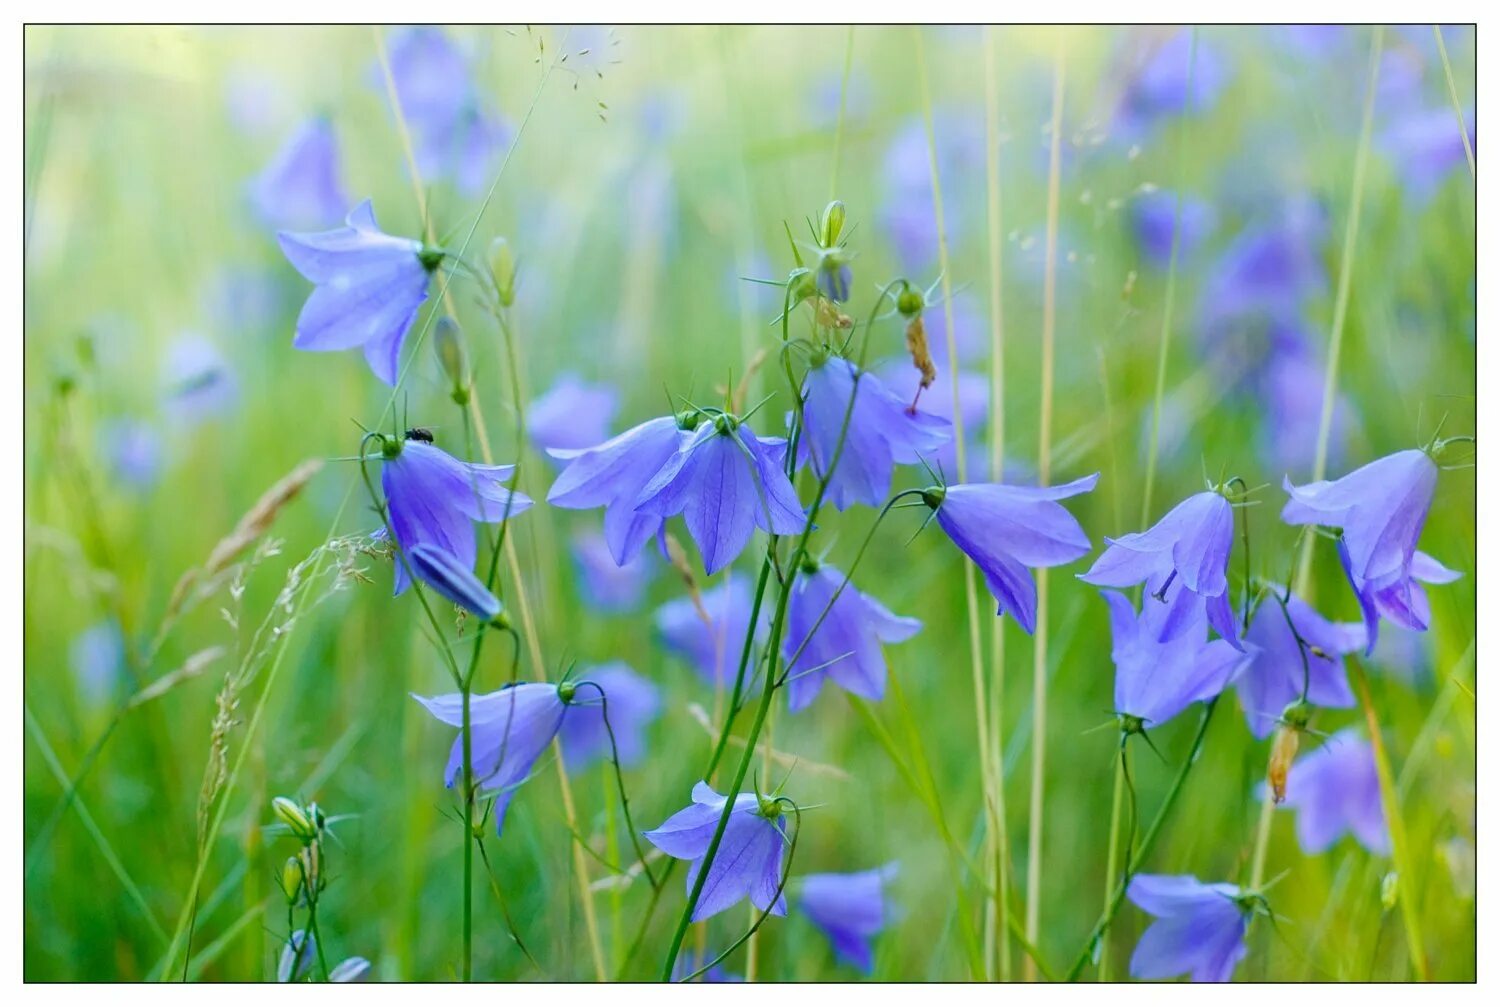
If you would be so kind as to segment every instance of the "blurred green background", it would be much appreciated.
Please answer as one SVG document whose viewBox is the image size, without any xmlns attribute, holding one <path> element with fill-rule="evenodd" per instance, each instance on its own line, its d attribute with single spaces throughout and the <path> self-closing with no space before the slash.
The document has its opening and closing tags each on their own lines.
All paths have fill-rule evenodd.
<svg viewBox="0 0 1500 1007">
<path fill-rule="evenodd" d="M 1138 528 L 1168 274 L 1135 225 L 1141 200 L 1177 187 L 1208 208 L 1211 222 L 1178 259 L 1153 520 L 1209 477 L 1238 473 L 1259 490 L 1249 516 L 1256 576 L 1285 579 L 1296 533 L 1279 522 L 1282 475 L 1310 476 L 1264 447 L 1285 406 L 1221 372 L 1206 336 L 1216 270 L 1245 231 L 1313 205 L 1304 251 L 1321 280 L 1297 307 L 1321 373 L 1333 315 L 1367 75 L 1371 30 L 1200 29 L 1199 85 L 1217 63 L 1219 84 L 1193 115 L 1148 108 L 1152 54 L 1187 37 L 1176 29 L 582 28 L 447 29 L 514 144 L 471 247 L 506 235 L 521 265 L 515 320 L 526 401 L 568 370 L 619 391 L 618 431 L 664 411 L 664 389 L 704 401 L 774 341 L 780 293 L 736 278 L 783 279 L 794 264 L 786 238 L 835 196 L 849 207 L 858 316 L 891 277 L 930 285 L 940 266 L 909 237 L 934 222 L 924 110 L 933 113 L 956 317 L 973 335 L 966 371 L 989 376 L 993 198 L 999 194 L 1004 387 L 970 453 L 981 459 L 997 411 L 1015 480 L 1033 479 L 1038 451 L 1049 134 L 1055 74 L 1062 59 L 1053 480 L 1101 471 L 1099 489 L 1070 505 L 1094 542 Z M 347 458 L 390 398 L 355 353 L 297 354 L 290 335 L 307 291 L 248 202 L 246 187 L 308 115 L 329 117 L 350 202 L 370 196 L 384 231 L 419 237 L 423 224 L 376 56 L 388 28 L 29 28 L 26 33 L 25 977 L 30 980 L 136 980 L 155 975 L 184 909 L 198 860 L 198 807 L 220 690 L 276 603 L 288 572 L 326 537 L 373 529 L 354 463 L 331 460 L 273 526 L 280 553 L 262 558 L 235 599 L 227 583 L 156 640 L 177 579 L 204 559 L 263 491 L 305 458 Z M 270 979 L 287 927 L 273 878 L 294 844 L 266 831 L 275 794 L 311 799 L 338 816 L 320 920 L 331 959 L 364 954 L 380 979 L 452 979 L 457 971 L 461 832 L 440 772 L 452 736 L 407 696 L 449 689 L 411 600 L 390 598 L 388 565 L 361 557 L 369 575 L 290 622 L 281 659 L 256 664 L 226 735 L 230 765 L 245 754 L 204 868 L 187 975 L 216 981 Z M 1425 110 L 1459 130 L 1431 26 L 1386 31 L 1337 385 L 1343 403 L 1331 446 L 1331 476 L 1388 453 L 1475 428 L 1475 188 L 1462 155 L 1414 181 L 1401 115 Z M 1421 547 L 1465 576 L 1432 592 L 1432 629 L 1366 664 L 1418 876 L 1409 881 L 1434 979 L 1474 978 L 1474 487 L 1472 469 L 1443 472 Z M 949 852 L 924 804 L 841 692 L 829 688 L 807 712 L 774 716 L 774 747 L 800 760 L 785 789 L 810 810 L 792 872 L 851 871 L 899 860 L 894 920 L 877 942 L 876 980 L 970 979 Z M 1115 737 L 1108 723 L 1113 673 L 1105 608 L 1074 566 L 1051 574 L 1045 831 L 1038 948 L 1054 967 L 1071 961 L 1101 910 Z M 872 707 L 909 759 L 920 749 L 957 840 L 978 852 L 983 819 L 960 555 L 898 511 L 866 556 L 856 583 L 926 629 L 886 655 L 904 696 Z M 584 603 L 567 547 L 599 514 L 537 508 L 514 525 L 547 673 L 618 658 L 663 686 L 665 700 L 642 765 L 626 773 L 636 824 L 648 829 L 685 804 L 712 740 L 689 707 L 714 708 L 713 692 L 655 639 L 650 612 L 683 589 L 662 563 L 638 612 L 603 616 Z M 1401 979 L 1412 975 L 1400 911 L 1382 908 L 1379 885 L 1393 864 L 1346 839 L 1317 857 L 1298 850 L 1290 811 L 1277 811 L 1268 859 L 1276 927 L 1257 922 L 1238 979 Z M 511 917 L 540 968 L 521 954 L 488 887 L 476 888 L 476 977 L 593 979 L 556 783 L 549 768 L 517 794 L 503 840 L 486 844 Z M 1227 696 L 1148 869 L 1217 881 L 1247 879 L 1267 753 Z M 1007 812 L 1014 878 L 1024 879 L 1034 644 L 1006 619 L 1003 691 Z M 457 280 L 453 287 L 498 461 L 517 460 L 515 404 L 500 334 Z M 755 974 L 765 980 L 855 979 L 797 913 L 760 931 Z M 217 349 L 230 390 L 206 415 L 184 413 L 173 393 L 172 350 L 188 335 Z M 422 349 L 398 403 L 458 453 L 462 430 L 429 347 Z M 1134 762 L 1142 816 L 1152 815 L 1193 737 L 1191 712 L 1159 730 Z M 581 835 L 598 850 L 621 839 L 611 776 L 596 767 L 573 779 Z M 617 967 L 637 933 L 648 892 L 639 884 L 595 893 L 605 955 Z M 485 197 L 439 181 L 424 190 L 435 233 L 463 237 Z M 1311 600 L 1338 619 L 1358 615 L 1331 548 L 1317 549 Z M 682 905 L 675 875 L 629 975 L 653 975 Z M 846 566 L 873 516 L 861 508 L 826 517 L 816 543 Z M 226 649 L 205 671 L 116 717 L 121 701 L 211 646 Z M 1473 109 L 1474 30 L 1443 33 L 1459 105 Z M 1116 976 L 1149 918 L 1127 904 L 1112 933 Z M 722 948 L 745 930 L 750 913 L 736 908 L 689 939 Z M 790 401 L 770 367 L 753 378 L 768 428 Z M 543 498 L 554 468 L 528 443 L 520 488 Z M 1000 166 L 994 188 L 986 167 L 987 49 Z M 876 323 L 871 356 L 901 357 L 901 325 Z M 1319 712 L 1314 727 L 1329 732 L 1364 720 L 1358 709 Z M 99 758 L 61 814 L 66 785 L 96 746 Z M 481 687 L 504 681 L 505 655 L 491 648 Z M 1317 426 L 1285 435 L 1306 451 Z M 735 566 L 753 576 L 754 547 Z"/>
</svg>

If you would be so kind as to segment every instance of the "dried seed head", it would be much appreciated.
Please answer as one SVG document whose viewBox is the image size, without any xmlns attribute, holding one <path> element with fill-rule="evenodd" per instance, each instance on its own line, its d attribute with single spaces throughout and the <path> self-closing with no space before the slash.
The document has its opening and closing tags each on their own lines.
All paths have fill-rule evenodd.
<svg viewBox="0 0 1500 1007">
<path fill-rule="evenodd" d="M 918 394 L 933 384 L 937 376 L 937 370 L 931 355 L 922 315 L 918 314 L 911 318 L 907 326 L 905 335 L 907 348 L 914 366 L 920 373 L 921 377 Z M 916 408 L 914 399 L 912 409 Z"/>
<path fill-rule="evenodd" d="M 818 325 L 828 328 L 849 329 L 852 325 L 851 317 L 839 310 L 837 306 L 827 298 L 819 296 L 816 303 L 816 320 Z"/>
<path fill-rule="evenodd" d="M 1286 786 L 1288 773 L 1299 746 L 1301 729 L 1283 723 L 1278 729 L 1274 737 L 1271 755 L 1268 766 L 1268 780 L 1275 804 L 1282 803 L 1286 797 Z"/>
</svg>

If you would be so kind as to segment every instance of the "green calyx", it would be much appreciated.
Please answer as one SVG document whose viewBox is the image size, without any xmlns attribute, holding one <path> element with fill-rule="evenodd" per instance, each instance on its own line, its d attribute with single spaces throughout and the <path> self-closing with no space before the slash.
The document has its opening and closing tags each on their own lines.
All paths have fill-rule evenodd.
<svg viewBox="0 0 1500 1007">
<path fill-rule="evenodd" d="M 932 486 L 920 491 L 921 499 L 930 509 L 935 511 L 941 507 L 946 497 L 946 488 L 939 486 Z"/>
<path fill-rule="evenodd" d="M 758 799 L 758 812 L 760 816 L 772 820 L 777 819 L 781 814 L 781 803 L 779 799 L 763 796 Z"/>
<path fill-rule="evenodd" d="M 1281 721 L 1286 725 L 1298 730 L 1305 729 L 1310 721 L 1313 711 L 1311 705 L 1300 699 L 1287 705 L 1282 712 Z"/>
<path fill-rule="evenodd" d="M 417 256 L 423 267 L 429 273 L 437 269 L 447 255 L 445 251 L 437 247 L 423 244 L 417 252 Z"/>
<path fill-rule="evenodd" d="M 675 414 L 675 421 L 679 430 L 688 431 L 695 430 L 699 424 L 702 418 L 702 414 L 695 410 L 685 410 Z"/>
<path fill-rule="evenodd" d="M 1142 718 L 1128 714 L 1119 714 L 1118 721 L 1122 734 L 1126 736 L 1137 734 L 1144 734 L 1144 721 Z"/>
<path fill-rule="evenodd" d="M 572 703 L 576 695 L 577 685 L 572 682 L 563 682 L 558 685 L 557 689 L 558 697 L 565 705 Z"/>
<path fill-rule="evenodd" d="M 740 423 L 738 418 L 728 413 L 720 413 L 715 417 L 714 422 L 715 427 L 718 432 L 723 435 L 733 435 L 737 429 Z"/>
<path fill-rule="evenodd" d="M 400 455 L 402 450 L 402 442 L 400 439 L 388 437 L 381 435 L 379 440 L 380 446 L 380 451 L 383 459 L 388 460 L 394 459 Z"/>
<path fill-rule="evenodd" d="M 920 291 L 907 286 L 897 298 L 897 310 L 904 317 L 909 319 L 920 315 L 926 306 L 925 299 Z"/>
</svg>

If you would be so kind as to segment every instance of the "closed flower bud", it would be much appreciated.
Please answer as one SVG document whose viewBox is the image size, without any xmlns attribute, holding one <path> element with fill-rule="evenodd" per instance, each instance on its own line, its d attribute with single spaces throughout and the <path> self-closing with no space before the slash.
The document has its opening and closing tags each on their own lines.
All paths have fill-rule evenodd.
<svg viewBox="0 0 1500 1007">
<path fill-rule="evenodd" d="M 514 302 L 516 266 L 513 254 L 507 240 L 503 237 L 496 237 L 489 247 L 489 264 L 501 304 L 509 308 Z"/>
<path fill-rule="evenodd" d="M 925 300 L 921 292 L 914 288 L 906 287 L 897 298 L 897 309 L 902 316 L 909 319 L 921 314 L 925 307 Z"/>
<path fill-rule="evenodd" d="M 288 857 L 283 866 L 280 877 L 280 887 L 289 904 L 298 904 L 301 893 L 303 882 L 303 871 L 299 857 Z"/>
<path fill-rule="evenodd" d="M 1380 892 L 1381 903 L 1384 910 L 1388 912 L 1396 907 L 1399 897 L 1399 875 L 1393 871 L 1385 874 L 1381 881 Z"/>
<path fill-rule="evenodd" d="M 273 810 L 279 819 L 288 826 L 294 836 L 305 841 L 316 838 L 317 830 L 307 812 L 298 804 L 289 798 L 278 796 L 272 800 Z"/>
<path fill-rule="evenodd" d="M 372 970 L 372 963 L 366 958 L 356 956 L 344 960 L 329 971 L 329 981 L 335 983 L 354 983 L 367 981 Z"/>
<path fill-rule="evenodd" d="M 467 404 L 469 382 L 466 357 L 460 328 L 452 318 L 445 316 L 437 322 L 433 332 L 433 342 L 434 352 L 445 375 L 450 383 L 452 397 L 457 401 L 462 397 L 460 404 Z"/>
<path fill-rule="evenodd" d="M 846 209 L 842 201 L 834 200 L 826 206 L 821 216 L 820 225 L 820 235 L 822 246 L 831 247 L 837 243 L 842 231 L 846 218 Z"/>
</svg>

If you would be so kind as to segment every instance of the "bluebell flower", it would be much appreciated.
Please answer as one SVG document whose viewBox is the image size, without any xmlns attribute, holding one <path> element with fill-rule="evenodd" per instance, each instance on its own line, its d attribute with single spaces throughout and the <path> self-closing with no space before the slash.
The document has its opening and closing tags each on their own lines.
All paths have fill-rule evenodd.
<svg viewBox="0 0 1500 1007">
<path fill-rule="evenodd" d="M 641 490 L 635 505 L 639 511 L 665 518 L 681 513 L 710 576 L 734 560 L 749 542 L 756 526 L 771 534 L 789 535 L 803 531 L 805 520 L 802 506 L 782 467 L 787 446 L 783 438 L 758 438 L 748 424 L 725 414 L 701 424 Z"/>
<path fill-rule="evenodd" d="M 1035 632 L 1036 590 L 1030 568 L 1059 566 L 1086 555 L 1091 546 L 1079 523 L 1057 501 L 1091 491 L 1098 481 L 1098 473 L 1065 484 L 1047 487 L 1028 487 L 997 484 L 964 484 L 925 490 L 921 499 L 934 511 L 940 528 L 980 569 L 991 592 L 998 602 L 997 615 L 1009 612 L 1028 634 Z"/>
<path fill-rule="evenodd" d="M 434 445 L 411 438 L 399 444 L 399 453 L 385 458 L 382 468 L 382 488 L 388 504 L 391 527 L 401 548 L 409 553 L 416 544 L 427 543 L 448 552 L 463 567 L 472 570 L 478 557 L 473 522 L 496 523 L 529 510 L 532 501 L 519 492 L 511 493 L 504 484 L 511 476 L 515 467 L 460 462 Z M 404 565 L 398 560 L 395 566 L 395 594 L 402 594 L 409 584 Z M 391 450 L 394 442 L 386 441 L 386 450 Z"/>
<path fill-rule="evenodd" d="M 1110 610 L 1112 657 L 1115 665 L 1114 712 L 1122 717 L 1136 718 L 1145 727 L 1158 727 L 1191 705 L 1218 695 L 1231 683 L 1250 657 L 1223 640 L 1209 640 L 1202 602 L 1183 586 L 1168 589 L 1164 601 L 1147 594 L 1138 616 L 1129 600 L 1117 591 L 1100 591 Z M 1169 633 L 1163 628 L 1171 621 L 1178 625 Z"/>
<path fill-rule="evenodd" d="M 126 643 L 118 623 L 112 619 L 105 619 L 86 628 L 76 636 L 69 647 L 69 662 L 80 693 L 89 703 L 101 703 L 112 695 L 121 683 L 125 671 Z"/>
<path fill-rule="evenodd" d="M 1343 655 L 1364 647 L 1364 627 L 1331 622 L 1301 599 L 1293 596 L 1287 599 L 1286 614 L 1274 599 L 1265 599 L 1256 612 L 1244 639 L 1255 648 L 1247 665 L 1234 684 L 1252 734 L 1262 740 L 1274 730 L 1284 709 L 1302 696 L 1304 677 L 1302 651 L 1288 623 L 1288 615 L 1306 644 L 1307 698 L 1311 705 L 1328 708 L 1352 707 L 1356 702 L 1348 684 Z"/>
<path fill-rule="evenodd" d="M 362 348 L 374 374 L 388 385 L 396 385 L 402 343 L 428 293 L 428 279 L 441 260 L 441 254 L 416 240 L 391 236 L 379 231 L 369 199 L 350 211 L 344 227 L 322 232 L 299 234 L 279 232 L 280 246 L 297 271 L 317 285 L 300 312 L 293 345 L 299 349 L 322 352 Z"/>
<path fill-rule="evenodd" d="M 749 630 L 753 603 L 748 582 L 738 575 L 730 573 L 719 586 L 701 593 L 702 613 L 690 598 L 680 598 L 666 603 L 657 610 L 653 621 L 666 649 L 685 660 L 710 684 L 732 685 L 746 634 Z M 765 614 L 763 608 L 761 622 L 756 628 L 758 637 L 764 628 Z"/>
<path fill-rule="evenodd" d="M 1136 198 L 1131 207 L 1131 223 L 1137 241 L 1147 260 L 1157 267 L 1166 267 L 1170 262 L 1174 228 L 1177 234 L 1179 260 L 1192 256 L 1213 228 L 1213 209 L 1202 200 L 1188 196 L 1182 196 L 1180 221 L 1177 215 L 1177 195 L 1169 191 L 1157 189 Z"/>
<path fill-rule="evenodd" d="M 1435 491 L 1438 467 L 1425 452 L 1412 448 L 1376 460 L 1337 480 L 1316 482 L 1298 487 L 1285 480 L 1283 485 L 1291 498 L 1283 508 L 1282 520 L 1290 524 L 1311 524 L 1340 528 L 1339 553 L 1347 577 L 1361 605 L 1367 627 L 1366 654 L 1375 647 L 1380 615 L 1413 629 L 1426 629 L 1428 612 L 1425 594 L 1416 582 L 1445 583 L 1459 576 L 1423 554 L 1419 561 L 1416 547 Z"/>
<path fill-rule="evenodd" d="M 621 766 L 627 768 L 638 763 L 645 751 L 644 731 L 658 716 L 661 706 L 660 689 L 624 663 L 617 661 L 597 666 L 580 668 L 575 678 L 576 691 L 559 735 L 564 757 L 570 768 L 581 768 L 595 760 L 610 756 L 609 730 L 613 730 L 616 750 Z"/>
<path fill-rule="evenodd" d="M 1162 979 L 1188 974 L 1194 982 L 1227 982 L 1248 951 L 1244 938 L 1251 912 L 1244 904 L 1245 897 L 1239 888 L 1228 883 L 1206 884 L 1191 875 L 1140 875 L 1132 877 L 1126 893 L 1131 902 L 1156 918 L 1142 936 L 1133 953 L 1129 973 L 1136 979 Z"/>
<path fill-rule="evenodd" d="M 1260 374 L 1258 398 L 1263 405 L 1260 439 L 1261 455 L 1272 466 L 1285 470 L 1310 470 L 1314 464 L 1320 426 L 1326 367 L 1304 340 L 1298 349 L 1284 342 L 1271 355 Z M 1337 394 L 1328 434 L 1326 463 L 1339 464 L 1343 461 L 1345 440 L 1353 424 L 1353 411 L 1347 395 Z"/>
<path fill-rule="evenodd" d="M 411 573 L 449 601 L 487 622 L 500 615 L 502 605 L 493 594 L 473 573 L 470 565 L 466 565 L 446 549 L 423 542 L 417 542 L 404 553 Z"/>
<path fill-rule="evenodd" d="M 763 802 L 752 792 L 736 796 L 724 833 L 691 917 L 694 922 L 707 919 L 748 897 L 756 908 L 780 916 L 786 916 L 785 896 L 777 893 L 781 885 L 781 865 L 786 845 L 785 818 L 777 801 Z M 692 790 L 693 804 L 671 816 L 660 826 L 643 834 L 651 843 L 671 857 L 692 862 L 686 877 L 686 892 L 691 893 L 727 800 L 701 780 Z"/>
<path fill-rule="evenodd" d="M 472 103 L 467 105 L 443 129 L 433 124 L 419 132 L 416 154 L 424 179 L 451 178 L 460 195 L 477 196 L 486 192 L 493 181 L 494 169 L 501 153 L 510 142 L 511 130 L 502 119 Z"/>
<path fill-rule="evenodd" d="M 829 471 L 843 434 L 843 445 L 828 486 L 828 499 L 840 511 L 857 502 L 879 507 L 888 495 L 894 466 L 935 460 L 935 452 L 952 439 L 951 424 L 925 411 L 911 410 L 874 375 L 841 358 L 831 356 L 806 372 L 804 397 L 805 445 L 816 473 L 821 477 Z M 854 403 L 845 426 L 851 395 Z"/>
<path fill-rule="evenodd" d="M 307 121 L 287 140 L 267 167 L 251 184 L 250 195 L 258 215 L 267 223 L 278 228 L 308 228 L 331 227 L 348 211 L 350 204 L 339 179 L 340 169 L 337 142 L 331 122 L 320 117 Z"/>
<path fill-rule="evenodd" d="M 844 583 L 844 575 L 832 566 L 823 564 L 795 579 L 788 605 L 782 655 L 789 661 L 800 652 L 787 671 L 788 706 L 794 712 L 809 706 L 828 678 L 851 693 L 873 701 L 883 699 L 887 670 L 880 644 L 903 642 L 919 632 L 923 624 L 914 618 L 896 616 L 871 597 Z"/>
<path fill-rule="evenodd" d="M 277 983 L 294 982 L 306 976 L 310 971 L 316 959 L 316 940 L 310 932 L 299 929 L 294 931 L 283 945 L 278 961 L 277 972 Z"/>
<path fill-rule="evenodd" d="M 1386 824 L 1373 749 L 1356 728 L 1349 728 L 1335 734 L 1315 749 L 1293 763 L 1287 777 L 1284 806 L 1296 810 L 1296 833 L 1299 845 L 1306 854 L 1314 855 L 1329 849 L 1343 834 L 1350 833 L 1369 852 L 1383 855 L 1390 851 L 1390 839 Z"/>
<path fill-rule="evenodd" d="M 853 279 L 851 266 L 842 256 L 831 253 L 816 271 L 816 283 L 818 288 L 829 300 L 839 303 L 849 301 Z"/>
<path fill-rule="evenodd" d="M 1227 572 L 1234 530 L 1233 507 L 1219 492 L 1211 490 L 1197 493 L 1177 505 L 1149 530 L 1106 540 L 1108 547 L 1080 579 L 1097 586 L 1121 588 L 1147 582 L 1154 594 L 1160 592 L 1177 580 L 1204 602 L 1210 624 L 1230 643 L 1239 647 L 1238 629 L 1230 603 Z M 1168 636 L 1175 633 L 1179 624 L 1169 621 L 1161 627 Z"/>
<path fill-rule="evenodd" d="M 587 604 L 596 611 L 613 614 L 632 611 L 639 606 L 654 572 L 654 566 L 648 554 L 640 553 L 617 566 L 603 533 L 588 530 L 576 536 L 571 547 L 579 589 Z"/>
<path fill-rule="evenodd" d="M 176 423 L 190 424 L 230 411 L 237 401 L 239 390 L 238 380 L 225 357 L 214 344 L 196 335 L 186 335 L 174 343 L 168 351 L 162 368 L 166 410 Z"/>
<path fill-rule="evenodd" d="M 686 436 L 680 425 L 693 422 L 668 415 L 642 423 L 603 443 L 583 450 L 553 448 L 548 453 L 554 458 L 569 462 L 548 491 L 547 502 L 566 509 L 605 508 L 604 533 L 615 562 L 623 566 L 647 540 L 660 534 L 665 520 L 660 514 L 638 512 L 636 504 L 642 490 L 677 453 Z"/>
<path fill-rule="evenodd" d="M 1215 353 L 1221 355 L 1226 338 L 1245 329 L 1247 318 L 1296 324 L 1308 302 L 1321 295 L 1328 285 L 1320 247 L 1326 230 L 1326 215 L 1314 204 L 1304 200 L 1290 200 L 1268 211 L 1234 237 L 1210 269 L 1199 304 L 1199 327 Z"/>
<path fill-rule="evenodd" d="M 471 763 L 476 786 L 483 796 L 493 795 L 497 834 L 502 833 L 506 810 L 518 787 L 529 778 L 533 766 L 558 733 L 569 707 L 555 684 L 540 682 L 508 686 L 488 694 L 470 697 Z M 445 786 L 453 788 L 463 770 L 462 695 L 455 693 L 428 698 L 412 694 L 439 722 L 461 729 L 452 746 L 445 771 Z"/>
<path fill-rule="evenodd" d="M 164 453 L 160 433 L 151 425 L 139 420 L 121 419 L 108 422 L 102 427 L 100 436 L 103 450 L 115 479 L 136 489 L 144 490 L 153 487 L 161 475 L 164 464 Z"/>
<path fill-rule="evenodd" d="M 357 983 L 367 981 L 371 974 L 373 966 L 367 958 L 355 956 L 343 960 L 329 971 L 329 981 L 335 983 Z"/>
<path fill-rule="evenodd" d="M 600 444 L 608 439 L 610 427 L 618 407 L 618 395 L 609 385 L 583 382 L 576 374 L 569 372 L 560 375 L 549 390 L 530 404 L 526 411 L 527 434 L 539 449 L 581 450 Z"/>
<path fill-rule="evenodd" d="M 828 938 L 837 956 L 866 975 L 873 970 L 872 940 L 889 921 L 884 886 L 896 875 L 897 865 L 892 863 L 876 869 L 853 873 L 828 873 L 807 875 L 802 881 L 800 903 L 802 909 L 812 921 Z"/>
</svg>

